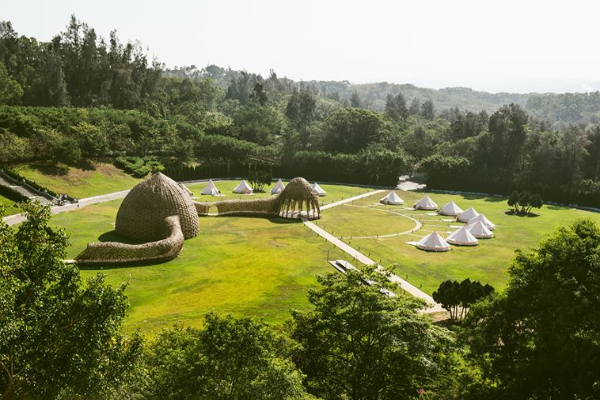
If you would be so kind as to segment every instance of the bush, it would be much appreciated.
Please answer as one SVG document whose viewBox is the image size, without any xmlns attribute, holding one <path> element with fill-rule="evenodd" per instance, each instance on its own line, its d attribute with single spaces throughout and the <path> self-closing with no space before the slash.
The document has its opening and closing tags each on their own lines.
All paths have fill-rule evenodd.
<svg viewBox="0 0 600 400">
<path fill-rule="evenodd" d="M 148 175 L 148 174 L 162 171 L 165 169 L 162 163 L 161 163 L 153 157 L 118 157 L 115 162 L 115 166 L 122 169 L 133 176 L 138 178 L 142 178 Z"/>
</svg>

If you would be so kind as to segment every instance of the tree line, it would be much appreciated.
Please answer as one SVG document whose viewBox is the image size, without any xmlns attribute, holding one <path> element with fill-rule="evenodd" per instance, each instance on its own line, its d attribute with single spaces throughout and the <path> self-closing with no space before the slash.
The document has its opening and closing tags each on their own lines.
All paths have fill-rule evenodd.
<svg viewBox="0 0 600 400">
<path fill-rule="evenodd" d="M 0 399 L 36 398 L 51 399 L 77 398 L 216 399 L 408 399 L 427 398 L 454 399 L 501 399 L 560 398 L 593 399 L 600 398 L 600 348 L 596 340 L 600 332 L 600 303 L 597 294 L 600 289 L 600 228 L 587 218 L 557 230 L 532 251 L 518 252 L 508 270 L 509 284 L 501 294 L 474 281 L 444 282 L 435 295 L 457 316 L 457 304 L 469 309 L 459 330 L 441 326 L 419 312 L 425 303 L 404 293 L 373 266 L 318 277 L 319 287 L 308 292 L 311 312 L 292 311 L 288 322 L 274 327 L 254 318 L 206 314 L 202 329 L 177 326 L 160 331 L 154 340 L 122 332 L 128 305 L 126 283 L 114 287 L 107 284 L 102 274 L 83 279 L 77 266 L 64 263 L 68 241 L 65 232 L 50 225 L 50 208 L 27 202 L 23 205 L 27 220 L 13 230 L 0 219 L 0 361 Z M 381 287 L 397 292 L 395 296 L 382 294 Z"/>
<path fill-rule="evenodd" d="M 72 17 L 65 31 L 48 43 L 17 35 L 8 21 L 0 24 L 0 101 L 0 164 L 37 161 L 64 162 L 76 165 L 94 157 L 112 161 L 119 157 L 153 158 L 169 171 L 190 171 L 188 165 L 200 165 L 197 177 L 228 176 L 233 171 L 244 176 L 257 169 L 284 177 L 304 175 L 307 179 L 394 186 L 398 176 L 415 171 L 423 171 L 431 188 L 465 190 L 509 195 L 514 190 L 540 194 L 543 200 L 594 206 L 600 205 L 600 125 L 585 127 L 570 125 L 559 129 L 528 114 L 524 108 L 513 103 L 501 107 L 491 114 L 486 111 L 475 112 L 451 108 L 438 109 L 434 100 L 412 97 L 410 91 L 388 90 L 381 112 L 369 108 L 369 100 L 357 90 L 345 97 L 311 83 L 300 83 L 279 77 L 273 70 L 266 79 L 260 75 L 210 66 L 202 70 L 185 68 L 165 72 L 155 60 L 151 65 L 136 44 L 121 45 L 114 31 L 108 43 L 85 24 Z M 69 101 L 35 103 L 25 94 L 56 84 L 64 88 L 49 90 L 54 96 L 62 92 Z M 51 52 L 60 71 L 44 76 L 45 67 L 41 55 Z M 18 99 L 10 93 L 23 93 Z M 30 98 L 44 99 L 36 94 Z"/>
</svg>

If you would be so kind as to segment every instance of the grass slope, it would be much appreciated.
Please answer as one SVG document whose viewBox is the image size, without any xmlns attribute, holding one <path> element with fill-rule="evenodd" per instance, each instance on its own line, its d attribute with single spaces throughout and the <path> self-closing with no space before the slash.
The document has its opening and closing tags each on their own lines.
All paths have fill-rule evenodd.
<svg viewBox="0 0 600 400">
<path fill-rule="evenodd" d="M 362 239 L 343 240 L 384 265 L 398 264 L 396 273 L 431 294 L 443 280 L 470 278 L 491 284 L 501 290 L 507 283 L 506 270 L 517 249 L 527 250 L 535 246 L 548 234 L 580 217 L 589 217 L 600 224 L 600 214 L 563 207 L 546 205 L 540 210 L 535 210 L 537 217 L 522 217 L 505 214 L 508 209 L 505 198 L 427 193 L 440 207 L 452 199 L 462 208 L 474 207 L 478 212 L 483 213 L 496 225 L 495 238 L 487 240 L 482 239 L 477 247 L 460 247 L 452 246 L 452 251 L 443 253 L 425 252 L 405 243 L 409 241 L 416 241 L 433 231 L 437 231 L 444 237 L 456 229 L 450 226 L 461 226 L 461 223 L 441 221 L 451 217 L 429 216 L 425 211 L 408 211 L 403 208 L 409 207 L 425 194 L 424 193 L 396 191 L 405 201 L 405 206 L 374 206 L 381 196 L 371 196 L 354 202 L 355 205 L 370 206 L 397 211 L 418 220 L 424 224 L 423 228 L 411 234 L 388 238 Z M 349 206 L 340 206 L 323 212 L 322 219 L 317 223 L 329 231 L 335 226 L 333 233 L 339 237 L 341 232 L 351 232 L 354 237 L 364 233 L 374 233 L 372 220 L 375 211 L 365 210 L 366 213 L 348 212 Z M 388 213 L 378 213 L 379 234 L 388 233 L 401 217 Z"/>
<path fill-rule="evenodd" d="M 176 323 L 193 326 L 201 324 L 203 314 L 210 310 L 224 313 L 259 316 L 270 322 L 281 322 L 288 318 L 290 309 L 306 310 L 309 306 L 306 296 L 309 289 L 317 286 L 316 275 L 334 270 L 326 263 L 327 258 L 344 258 L 343 254 L 300 223 L 274 219 L 225 217 L 206 217 L 200 219 L 201 235 L 185 242 L 182 256 L 165 264 L 108 269 L 100 271 L 107 274 L 107 281 L 114 285 L 129 280 L 127 292 L 131 305 L 125 328 L 130 331 L 138 328 L 151 334 Z M 51 223 L 66 229 L 71 235 L 72 246 L 69 251 L 69 257 L 74 257 L 90 242 L 111 231 L 120 201 L 114 201 L 54 216 Z M 96 270 L 84 270 L 83 275 L 90 276 L 100 272 Z"/>
<path fill-rule="evenodd" d="M 6 215 L 12 214 L 18 211 L 14 206 L 16 204 L 14 201 L 7 198 L 1 195 L 0 196 L 0 207 L 2 206 L 6 207 Z"/>
<path fill-rule="evenodd" d="M 42 163 L 27 165 L 20 165 L 14 168 L 15 171 L 27 178 L 57 193 L 66 193 L 71 196 L 77 198 L 84 198 L 129 189 L 142 180 L 134 178 L 117 168 L 111 164 L 93 162 L 90 169 L 84 169 L 63 165 L 50 165 Z"/>
</svg>

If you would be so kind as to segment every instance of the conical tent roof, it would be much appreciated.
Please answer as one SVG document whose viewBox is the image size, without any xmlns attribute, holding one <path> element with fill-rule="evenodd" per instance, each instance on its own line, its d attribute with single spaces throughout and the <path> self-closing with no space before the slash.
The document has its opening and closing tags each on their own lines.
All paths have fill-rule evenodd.
<svg viewBox="0 0 600 400">
<path fill-rule="evenodd" d="M 315 182 L 315 183 L 311 185 L 312 189 L 320 196 L 324 196 L 326 195 L 326 191 L 325 191 L 321 188 L 317 182 Z"/>
<path fill-rule="evenodd" d="M 479 239 L 484 239 L 491 238 L 493 237 L 493 233 L 484 225 L 482 221 L 478 221 L 473 224 L 468 226 L 467 227 L 467 228 L 471 234 L 475 237 Z"/>
<path fill-rule="evenodd" d="M 165 217 L 177 215 L 180 221 L 181 229 L 186 239 L 196 236 L 199 231 L 199 221 L 195 206 L 189 195 L 174 181 L 161 173 L 156 173 L 151 177 L 135 186 L 127 195 L 120 206 L 115 223 L 115 229 L 116 233 L 130 239 L 145 241 L 155 241 L 164 239 L 168 234 L 165 230 Z"/>
<path fill-rule="evenodd" d="M 242 194 L 252 194 L 253 190 L 244 179 L 233 189 L 233 193 Z"/>
<path fill-rule="evenodd" d="M 456 216 L 464 211 L 459 207 L 452 201 L 444 205 L 438 212 L 438 213 L 442 215 L 452 216 Z"/>
<path fill-rule="evenodd" d="M 458 245 L 469 246 L 473 246 L 478 244 L 478 240 L 468 230 L 467 226 L 463 226 L 451 234 L 446 238 L 446 241 L 451 244 Z"/>
<path fill-rule="evenodd" d="M 283 191 L 285 187 L 281 179 L 279 179 L 276 184 L 271 190 L 271 194 L 276 195 L 274 194 L 279 194 Z"/>
<path fill-rule="evenodd" d="M 494 224 L 486 218 L 484 214 L 481 214 L 473 218 L 468 221 L 468 225 L 472 225 L 476 222 L 480 221 L 490 230 L 494 230 L 495 228 L 495 224 Z"/>
<path fill-rule="evenodd" d="M 437 232 L 433 232 L 422 239 L 418 242 L 417 246 L 419 249 L 431 251 L 437 251 L 441 252 L 450 250 L 450 246 L 448 244 Z"/>
<path fill-rule="evenodd" d="M 424 197 L 419 200 L 419 201 L 415 203 L 413 207 L 416 209 L 425 210 L 436 210 L 438 209 L 438 205 L 428 196 L 424 196 Z"/>
<path fill-rule="evenodd" d="M 471 219 L 476 217 L 480 214 L 473 208 L 471 207 L 465 211 L 461 213 L 457 216 L 457 220 L 463 222 L 467 222 Z"/>
<path fill-rule="evenodd" d="M 219 194 L 220 193 L 218 189 L 216 187 L 212 179 L 209 179 L 208 183 L 207 184 L 204 188 L 201 193 L 203 195 L 212 195 L 214 196 Z"/>
<path fill-rule="evenodd" d="M 380 202 L 384 204 L 395 205 L 401 205 L 405 202 L 393 191 L 391 191 L 388 195 L 381 199 Z"/>
</svg>

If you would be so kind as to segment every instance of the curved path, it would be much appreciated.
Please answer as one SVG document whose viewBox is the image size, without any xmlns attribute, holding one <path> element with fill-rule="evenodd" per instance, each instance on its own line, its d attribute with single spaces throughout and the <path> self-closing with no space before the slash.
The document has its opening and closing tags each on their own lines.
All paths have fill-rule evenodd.
<svg viewBox="0 0 600 400">
<path fill-rule="evenodd" d="M 374 265 L 378 264 L 346 243 L 330 234 L 307 219 L 303 218 L 302 220 L 304 224 L 313 231 L 334 245 L 360 262 L 367 265 Z M 434 301 L 432 297 L 407 281 L 394 274 L 390 274 L 389 280 L 399 285 L 399 287 L 413 296 L 425 300 L 430 306 L 422 311 L 424 313 L 436 313 L 445 311 L 442 306 Z M 382 192 L 383 191 L 374 191 L 362 195 L 347 199 L 340 202 L 330 204 L 330 208 Z M 379 268 L 383 270 L 382 266 L 378 265 Z"/>
<path fill-rule="evenodd" d="M 422 228 L 422 223 L 419 221 L 405 214 L 401 214 L 401 213 L 389 210 L 385 210 L 373 207 L 366 206 L 348 205 L 347 206 L 357 207 L 360 208 L 364 208 L 377 211 L 386 212 L 404 217 L 415 222 L 415 227 L 412 229 L 407 231 L 396 233 L 383 235 L 369 236 L 361 236 L 341 237 L 341 239 L 376 239 L 383 238 L 394 237 L 402 235 L 411 234 L 418 230 Z"/>
</svg>

